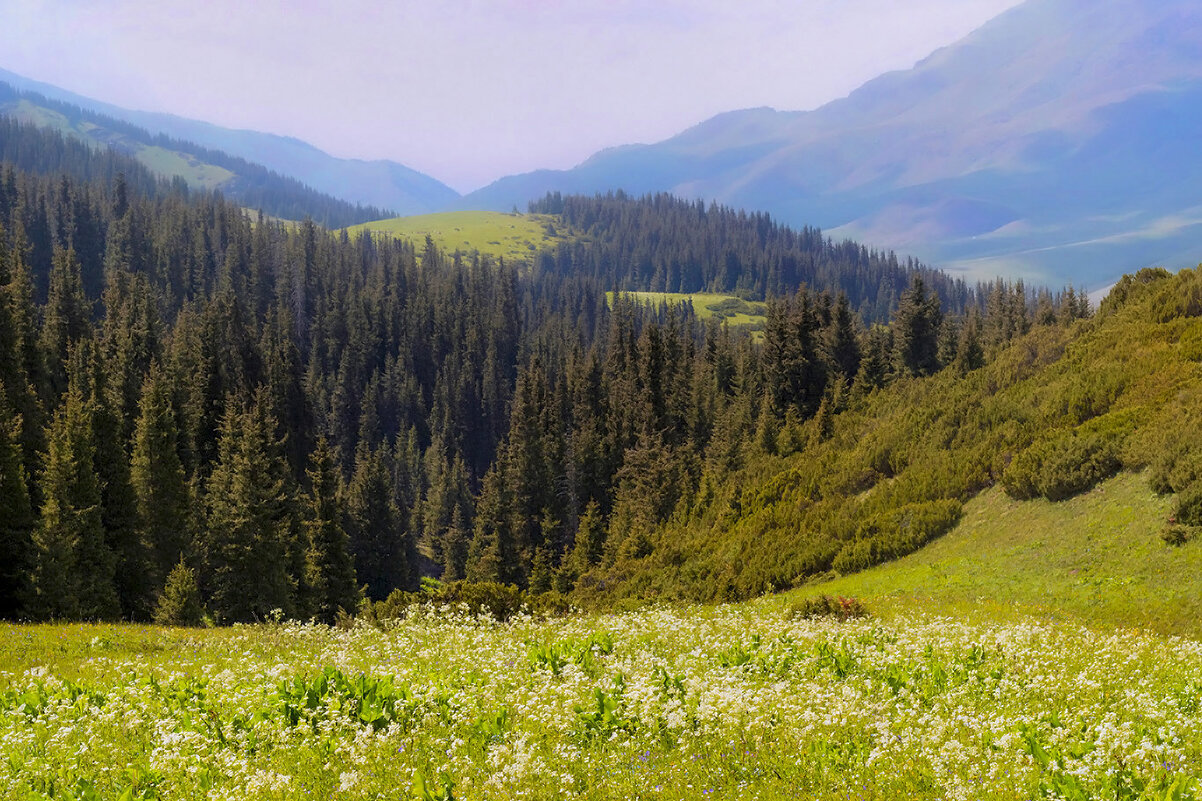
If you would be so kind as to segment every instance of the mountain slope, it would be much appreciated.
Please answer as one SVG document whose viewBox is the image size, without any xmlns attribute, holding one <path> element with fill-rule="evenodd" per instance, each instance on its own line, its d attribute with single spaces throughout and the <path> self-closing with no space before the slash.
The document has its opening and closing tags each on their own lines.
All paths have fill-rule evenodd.
<svg viewBox="0 0 1202 801">
<path fill-rule="evenodd" d="M 908 70 L 881 76 L 843 99 L 808 113 L 756 109 L 720 115 L 662 143 L 605 150 L 572 170 L 511 176 L 466 197 L 460 205 L 507 209 L 552 190 L 590 192 L 620 187 L 633 192 L 664 190 L 770 212 L 787 222 L 811 224 L 912 253 L 932 262 L 987 276 L 1000 271 L 1102 286 L 1133 267 L 1162 261 L 1184 266 L 1202 259 L 1202 218 L 1192 189 L 1202 175 L 1202 160 L 1191 147 L 1202 127 L 1202 8 L 1185 1 L 1120 0 L 1099 5 L 1077 0 L 1030 0 Z"/>
<path fill-rule="evenodd" d="M 349 202 L 389 209 L 399 214 L 419 214 L 436 210 L 456 200 L 458 193 L 431 177 L 395 162 L 335 158 L 298 139 L 246 130 L 233 130 L 168 114 L 129 110 L 81 96 L 1 69 L 0 79 L 23 91 L 29 91 L 144 128 L 153 133 L 191 142 L 263 165 L 269 169 L 294 178 L 320 191 Z"/>
</svg>

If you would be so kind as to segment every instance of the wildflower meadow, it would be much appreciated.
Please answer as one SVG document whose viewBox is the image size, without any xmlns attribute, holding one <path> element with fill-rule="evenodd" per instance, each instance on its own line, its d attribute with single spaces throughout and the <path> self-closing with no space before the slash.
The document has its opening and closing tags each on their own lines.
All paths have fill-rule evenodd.
<svg viewBox="0 0 1202 801">
<path fill-rule="evenodd" d="M 449 608 L 418 608 L 381 628 L 362 624 L 348 629 L 288 623 L 197 630 L 123 626 L 5 626 L 0 632 L 0 796 L 7 799 L 575 799 L 1190 799 L 1202 784 L 1202 643 L 1128 631 L 1100 633 L 1075 625 L 1035 621 L 967 623 L 916 611 L 890 617 L 802 618 L 767 603 L 733 606 L 647 609 L 621 614 L 540 619 L 522 614 L 505 623 Z"/>
</svg>

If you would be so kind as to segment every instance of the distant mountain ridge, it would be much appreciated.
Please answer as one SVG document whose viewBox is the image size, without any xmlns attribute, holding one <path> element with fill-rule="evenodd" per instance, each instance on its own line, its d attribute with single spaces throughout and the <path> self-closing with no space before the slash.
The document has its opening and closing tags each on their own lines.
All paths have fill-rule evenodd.
<svg viewBox="0 0 1202 801">
<path fill-rule="evenodd" d="M 1103 286 L 1127 270 L 1151 263 L 1185 266 L 1202 261 L 1202 152 L 1193 146 L 1202 132 L 1202 7 L 1185 0 L 1119 0 L 1098 4 L 1081 0 L 1029 0 L 909 69 L 880 76 L 849 95 L 808 113 L 752 109 L 721 114 L 661 143 L 603 150 L 572 170 L 536 172 L 504 178 L 458 201 L 462 208 L 509 209 L 551 192 L 590 193 L 618 188 L 635 193 L 662 191 L 768 212 L 787 223 L 814 225 L 875 244 L 910 252 L 930 263 L 986 278 L 998 273 Z"/>
<path fill-rule="evenodd" d="M 343 159 L 336 158 L 296 138 L 245 130 L 235 130 L 168 114 L 130 110 L 89 98 L 0 69 L 0 80 L 22 91 L 30 91 L 138 126 L 151 132 L 190 142 L 256 163 L 308 185 L 319 191 L 348 202 L 387 209 L 402 215 L 426 213 L 440 209 L 459 198 L 458 192 L 433 178 L 396 162 Z"/>
</svg>

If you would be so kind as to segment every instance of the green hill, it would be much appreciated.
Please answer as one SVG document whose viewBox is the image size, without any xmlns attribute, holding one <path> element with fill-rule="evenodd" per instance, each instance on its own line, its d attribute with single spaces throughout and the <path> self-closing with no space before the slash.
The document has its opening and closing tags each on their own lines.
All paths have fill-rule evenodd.
<svg viewBox="0 0 1202 801">
<path fill-rule="evenodd" d="M 339 226 L 383 216 L 386 212 L 378 208 L 357 205 L 319 192 L 295 179 L 222 151 L 205 148 L 193 142 L 157 135 L 123 120 L 97 113 L 32 92 L 19 92 L 8 83 L 0 82 L 0 116 L 24 125 L 49 130 L 98 150 L 110 149 L 133 158 L 159 178 L 169 181 L 180 179 L 191 189 L 220 191 L 244 205 L 281 219 L 298 220 L 309 218 L 329 226 Z M 22 148 L 0 139 L 0 151 L 20 152 Z M 4 139 L 20 135 L 7 129 Z"/>
<path fill-rule="evenodd" d="M 1188 540 L 1201 522 L 1202 435 L 1196 422 L 1202 414 L 1202 271 L 1144 271 L 1119 283 L 1097 316 L 1070 326 L 1037 326 L 982 367 L 963 374 L 951 367 L 931 377 L 899 379 L 881 391 L 856 388 L 828 398 L 827 411 L 808 421 L 787 421 L 779 431 L 759 431 L 760 444 L 735 466 L 707 463 L 696 500 L 653 533 L 638 558 L 617 558 L 581 582 L 598 597 L 739 598 L 806 584 L 821 576 L 852 573 L 902 557 L 955 529 L 985 505 L 984 517 L 1031 516 L 1031 537 L 1054 541 L 1059 523 L 1078 519 L 1088 532 L 1100 527 L 1134 550 L 1128 560 L 1109 541 L 1104 563 L 1064 566 L 1088 573 L 1071 574 L 1034 548 L 1031 577 L 982 585 L 979 594 L 1039 603 L 1038 583 L 1059 587 L 1097 578 L 1105 593 L 1114 581 L 1145 581 L 1144 593 L 1098 607 L 1091 590 L 1050 596 L 1049 602 L 1132 622 L 1164 620 L 1164 628 L 1177 628 L 1193 608 L 1174 610 L 1172 597 L 1196 593 L 1196 570 L 1174 568 L 1162 592 L 1150 566 L 1166 559 L 1195 559 L 1194 550 L 1170 551 L 1157 536 L 1175 514 L 1175 536 Z M 1139 525 L 1115 525 L 1112 508 L 1088 506 L 1094 495 L 1080 496 L 1117 472 L 1146 468 L 1157 489 L 1179 493 L 1173 500 L 1132 498 Z M 1043 497 L 1038 514 L 1007 503 L 1000 489 L 1016 500 Z M 872 586 L 872 593 L 886 593 L 890 579 L 904 574 L 886 571 Z M 968 537 L 967 549 L 995 547 L 984 533 Z M 983 583 L 991 575 L 961 567 Z M 1083 518 L 1074 517 L 1071 504 L 1084 504 Z M 1016 567 L 1006 556 L 994 555 L 1003 564 Z"/>
<path fill-rule="evenodd" d="M 552 215 L 490 212 L 486 211 L 460 211 L 384 219 L 352 226 L 346 229 L 351 236 L 366 231 L 412 240 L 419 248 L 427 236 L 444 252 L 475 251 L 494 257 L 509 260 L 530 260 L 541 249 L 551 247 L 569 237 L 560 220 Z"/>
</svg>

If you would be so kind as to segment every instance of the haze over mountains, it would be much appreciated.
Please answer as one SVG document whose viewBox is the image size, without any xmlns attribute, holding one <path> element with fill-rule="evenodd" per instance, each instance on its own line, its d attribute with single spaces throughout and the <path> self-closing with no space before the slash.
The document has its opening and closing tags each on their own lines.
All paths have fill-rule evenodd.
<svg viewBox="0 0 1202 801">
<path fill-rule="evenodd" d="M 389 210 L 401 215 L 420 214 L 437 210 L 457 199 L 458 193 L 435 179 L 396 162 L 381 160 L 371 161 L 336 158 L 296 138 L 245 130 L 234 130 L 169 114 L 129 110 L 89 98 L 0 69 L 0 80 L 19 90 L 35 92 L 50 99 L 67 103 L 141 127 L 154 134 L 163 134 L 251 161 L 298 180 L 319 191 L 339 199 Z"/>
<path fill-rule="evenodd" d="M 661 143 L 605 149 L 572 170 L 545 170 L 506 177 L 463 197 L 436 180 L 394 162 L 336 159 L 296 139 L 225 128 L 168 115 L 122 109 L 0 71 L 1 81 L 255 162 L 337 197 L 410 215 L 445 209 L 521 210 L 550 191 L 590 194 L 620 189 L 633 194 L 665 191 L 767 213 L 788 224 L 818 226 L 831 234 L 902 252 L 973 278 L 1024 277 L 1053 284 L 1071 282 L 1097 291 L 1128 271 L 1147 265 L 1192 266 L 1202 260 L 1202 153 L 1194 145 L 1202 131 L 1202 7 L 1192 0 L 1029 0 L 905 71 L 882 75 L 846 97 L 808 112 L 749 109 L 721 114 Z"/>
<path fill-rule="evenodd" d="M 1030 0 L 906 71 L 884 75 L 841 100 L 807 113 L 754 109 L 720 115 L 662 143 L 608 149 L 569 171 L 543 171 L 505 178 L 460 200 L 463 208 L 507 209 L 552 190 L 584 194 L 618 187 L 634 193 L 661 190 L 769 212 L 789 223 L 814 225 L 917 255 L 933 264 L 980 276 L 1024 274 L 1049 281 L 1072 280 L 1097 289 L 1129 269 L 1149 264 L 1190 265 L 1202 258 L 1202 210 L 1196 189 L 1202 174 L 1202 155 L 1194 145 L 1202 128 L 1202 7 L 1185 0 L 1119 0 L 1100 4 L 1079 0 Z"/>
</svg>

